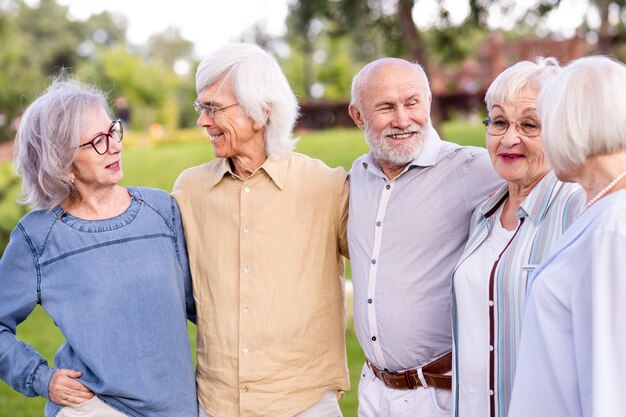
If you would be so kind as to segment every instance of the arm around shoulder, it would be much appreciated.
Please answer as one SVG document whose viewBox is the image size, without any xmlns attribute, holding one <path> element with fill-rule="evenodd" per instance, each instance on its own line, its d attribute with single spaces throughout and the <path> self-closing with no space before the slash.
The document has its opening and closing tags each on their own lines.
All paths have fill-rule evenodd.
<svg viewBox="0 0 626 417">
<path fill-rule="evenodd" d="M 487 152 L 481 148 L 471 148 L 472 152 L 468 155 L 464 165 L 463 174 L 463 180 L 465 181 L 466 199 L 467 208 L 472 211 L 482 202 L 499 189 L 505 182 L 497 175 Z"/>
</svg>

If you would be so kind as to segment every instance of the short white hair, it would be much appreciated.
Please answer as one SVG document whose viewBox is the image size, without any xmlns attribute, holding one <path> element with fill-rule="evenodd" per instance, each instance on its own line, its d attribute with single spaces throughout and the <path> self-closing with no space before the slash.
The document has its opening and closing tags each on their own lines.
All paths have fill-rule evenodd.
<svg viewBox="0 0 626 417">
<path fill-rule="evenodd" d="M 216 50 L 202 60 L 198 67 L 196 74 L 196 88 L 198 95 L 204 90 L 219 80 L 223 77 L 231 78 L 234 93 L 237 101 L 242 108 L 255 122 L 265 126 L 265 150 L 269 158 L 274 159 L 282 157 L 295 148 L 296 139 L 292 138 L 292 132 L 299 113 L 299 107 L 295 96 L 282 70 L 276 60 L 272 56 L 256 45 L 243 43 L 230 43 Z"/>
<path fill-rule="evenodd" d="M 110 115 L 110 111 L 105 95 L 94 86 L 83 84 L 74 79 L 60 77 L 53 80 L 50 86 L 27 108 L 22 117 L 16 138 L 16 152 L 14 164 L 17 174 L 22 177 L 22 197 L 21 202 L 37 209 L 51 210 L 66 200 L 76 191 L 69 177 L 88 118 L 92 110 L 100 108 Z"/>
<path fill-rule="evenodd" d="M 602 154 L 609 154 L 626 150 L 626 66 L 622 63 L 606 56 L 591 56 L 577 59 L 565 67 L 563 71 L 545 86 L 538 99 L 538 106 L 541 119 L 544 145 L 548 159 L 557 172 L 582 165 L 587 157 Z"/>
<path fill-rule="evenodd" d="M 409 65 L 415 69 L 421 81 L 421 87 L 427 99 L 431 98 L 432 94 L 427 76 L 422 66 L 416 62 L 410 62 L 403 59 L 387 57 L 373 61 L 361 69 L 353 78 L 351 88 L 351 101 L 350 105 L 360 111 L 362 111 L 362 94 L 371 73 L 380 68 L 386 66 L 394 66 Z"/>
<path fill-rule="evenodd" d="M 535 62 L 527 61 L 521 61 L 506 69 L 498 75 L 488 88 L 485 97 L 486 107 L 489 112 L 494 104 L 511 104 L 515 102 L 519 95 L 525 92 L 530 92 L 538 95 L 542 90 L 545 84 L 561 70 L 560 66 L 557 59 L 552 57 L 536 57 Z"/>
</svg>

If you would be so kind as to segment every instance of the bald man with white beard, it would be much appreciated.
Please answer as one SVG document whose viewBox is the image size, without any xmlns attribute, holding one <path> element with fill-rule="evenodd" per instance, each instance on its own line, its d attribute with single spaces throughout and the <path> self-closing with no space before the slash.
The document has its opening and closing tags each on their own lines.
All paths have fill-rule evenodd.
<svg viewBox="0 0 626 417">
<path fill-rule="evenodd" d="M 468 238 L 470 220 L 475 207 L 501 185 L 484 148 L 465 147 L 441 140 L 431 125 L 430 110 L 432 96 L 427 78 L 421 66 L 398 58 L 384 58 L 366 65 L 354 78 L 349 113 L 359 128 L 363 129 L 371 151 L 355 161 L 349 174 L 350 192 L 348 235 L 354 290 L 354 320 L 358 338 L 366 357 L 359 385 L 359 417 L 436 416 L 449 415 L 451 402 L 452 337 L 450 304 L 452 272 Z"/>
</svg>

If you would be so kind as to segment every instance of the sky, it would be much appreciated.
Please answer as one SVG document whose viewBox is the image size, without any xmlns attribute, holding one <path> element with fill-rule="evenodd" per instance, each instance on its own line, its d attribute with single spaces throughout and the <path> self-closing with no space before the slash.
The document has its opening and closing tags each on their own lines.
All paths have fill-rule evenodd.
<svg viewBox="0 0 626 417">
<path fill-rule="evenodd" d="M 61 4 L 69 6 L 70 15 L 78 19 L 84 19 L 92 14 L 107 11 L 125 16 L 129 24 L 127 34 L 130 41 L 137 44 L 143 43 L 153 34 L 161 32 L 169 26 L 176 26 L 181 30 L 182 36 L 194 43 L 196 55 L 201 57 L 227 42 L 239 40 L 241 35 L 257 23 L 269 34 L 278 36 L 284 34 L 286 30 L 284 22 L 288 12 L 288 0 L 178 0 L 174 1 L 154 0 L 56 0 Z M 547 20 L 551 30 L 559 31 L 564 37 L 571 37 L 574 33 L 575 28 L 581 24 L 588 4 L 588 0 L 569 0 L 563 2 L 559 12 Z M 437 12 L 437 4 L 442 1 L 451 12 L 451 20 L 459 22 L 468 14 L 467 0 L 419 0 L 413 12 L 414 19 L 421 30 L 431 25 Z M 506 29 L 510 22 L 494 13 L 489 21 L 490 27 L 502 27 Z M 518 13 L 521 13 L 536 0 L 517 0 Z M 32 4 L 38 0 L 29 0 Z"/>
</svg>

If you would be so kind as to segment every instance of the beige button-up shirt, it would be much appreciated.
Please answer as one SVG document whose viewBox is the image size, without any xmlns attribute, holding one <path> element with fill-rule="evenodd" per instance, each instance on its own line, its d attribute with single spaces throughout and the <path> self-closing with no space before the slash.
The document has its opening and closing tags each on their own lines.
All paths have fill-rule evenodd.
<svg viewBox="0 0 626 417">
<path fill-rule="evenodd" d="M 279 160 L 268 160 L 246 180 L 236 177 L 227 159 L 218 159 L 184 171 L 175 184 L 173 194 L 182 212 L 197 307 L 197 378 L 199 402 L 212 417 L 252 416 L 291 417 L 318 401 L 328 389 L 349 389 L 345 341 L 345 320 L 343 275 L 344 255 L 348 254 L 346 235 L 348 193 L 345 170 L 331 169 L 319 161 L 294 152 Z"/>
</svg>

